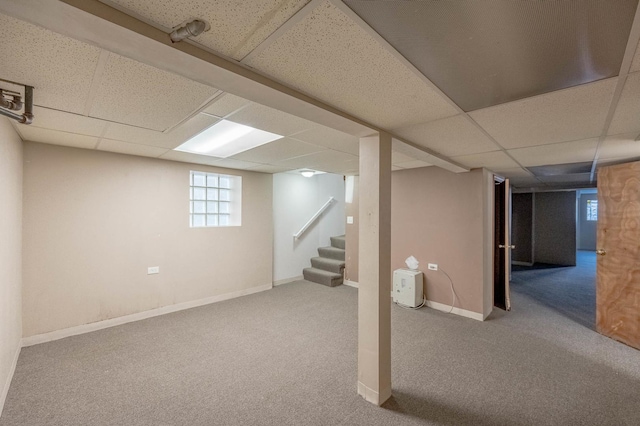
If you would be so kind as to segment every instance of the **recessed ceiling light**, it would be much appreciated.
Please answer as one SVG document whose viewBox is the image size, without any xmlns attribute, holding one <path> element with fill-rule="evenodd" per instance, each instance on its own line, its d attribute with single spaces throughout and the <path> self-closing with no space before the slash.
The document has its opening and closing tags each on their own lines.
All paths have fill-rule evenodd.
<svg viewBox="0 0 640 426">
<path fill-rule="evenodd" d="M 257 129 L 244 125 L 225 120 L 221 120 L 176 148 L 174 150 L 217 157 L 225 158 L 256 147 L 273 141 L 282 138 L 283 136 Z"/>
<path fill-rule="evenodd" d="M 301 170 L 301 175 L 308 178 L 312 177 L 315 173 L 315 171 L 311 170 L 303 170 L 302 172 Z"/>
</svg>

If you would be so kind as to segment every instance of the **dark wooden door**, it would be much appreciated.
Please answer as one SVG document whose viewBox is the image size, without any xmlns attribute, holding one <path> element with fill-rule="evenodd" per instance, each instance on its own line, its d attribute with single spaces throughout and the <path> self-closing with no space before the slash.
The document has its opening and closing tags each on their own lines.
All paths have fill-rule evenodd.
<svg viewBox="0 0 640 426">
<path fill-rule="evenodd" d="M 494 233 L 494 306 L 507 311 L 511 309 L 509 289 L 510 255 L 510 250 L 512 247 L 509 240 L 510 236 L 509 227 L 509 181 L 506 179 L 501 182 L 496 181 L 495 188 L 495 206 L 494 210 L 495 216 Z"/>
<path fill-rule="evenodd" d="M 598 173 L 597 281 L 596 300 L 596 328 L 599 333 L 636 348 L 640 349 L 640 162 L 630 163 L 599 168 Z"/>
</svg>

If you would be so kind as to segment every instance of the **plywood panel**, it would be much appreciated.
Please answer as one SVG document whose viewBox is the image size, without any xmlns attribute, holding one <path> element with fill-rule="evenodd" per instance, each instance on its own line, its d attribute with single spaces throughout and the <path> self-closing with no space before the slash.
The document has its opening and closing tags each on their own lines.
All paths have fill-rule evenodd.
<svg viewBox="0 0 640 426">
<path fill-rule="evenodd" d="M 598 256 L 597 267 L 597 302 L 596 325 L 597 331 L 604 335 L 640 349 L 640 162 L 624 164 L 600 168 L 598 174 L 599 214 L 597 239 L 599 248 L 605 250 L 607 254 Z"/>
</svg>

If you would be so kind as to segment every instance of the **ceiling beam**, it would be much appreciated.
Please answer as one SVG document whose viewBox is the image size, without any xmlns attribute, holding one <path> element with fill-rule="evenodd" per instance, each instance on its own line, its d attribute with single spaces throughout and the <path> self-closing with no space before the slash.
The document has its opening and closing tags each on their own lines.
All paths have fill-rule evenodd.
<svg viewBox="0 0 640 426">
<path fill-rule="evenodd" d="M 220 56 L 191 43 L 172 43 L 167 33 L 152 25 L 97 0 L 10 0 L 0 2 L 0 12 L 8 15 L 146 64 L 270 107 L 361 138 L 384 130 L 274 80 L 238 62 Z M 414 145 L 414 149 L 425 153 L 434 158 L 434 162 L 444 165 L 453 170 L 469 171 L 444 156 Z"/>
</svg>

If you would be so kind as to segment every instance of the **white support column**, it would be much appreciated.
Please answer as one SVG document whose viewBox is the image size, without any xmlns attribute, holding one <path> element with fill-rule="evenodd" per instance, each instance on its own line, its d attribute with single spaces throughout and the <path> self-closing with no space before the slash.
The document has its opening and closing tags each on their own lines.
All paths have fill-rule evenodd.
<svg viewBox="0 0 640 426">
<path fill-rule="evenodd" d="M 391 240 L 391 136 L 385 133 L 360 139 L 359 260 L 358 333 L 358 393 L 368 401 L 377 405 L 384 403 L 391 395 L 391 303 L 390 298 L 391 284 L 390 248 Z"/>
</svg>

